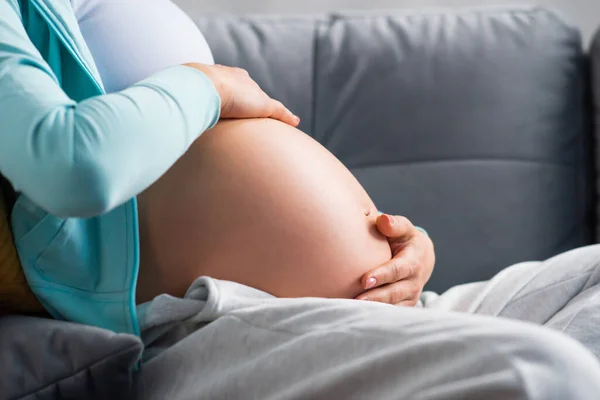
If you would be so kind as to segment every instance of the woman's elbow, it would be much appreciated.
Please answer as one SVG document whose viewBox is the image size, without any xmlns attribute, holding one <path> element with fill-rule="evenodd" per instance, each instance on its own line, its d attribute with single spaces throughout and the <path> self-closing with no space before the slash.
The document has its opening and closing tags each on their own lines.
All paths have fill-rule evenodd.
<svg viewBox="0 0 600 400">
<path fill-rule="evenodd" d="M 49 196 L 46 208 L 41 206 L 52 214 L 61 217 L 87 218 L 104 214 L 108 212 L 116 206 L 113 193 L 109 184 L 110 180 L 104 168 L 96 164 L 92 163 L 82 165 L 80 164 L 73 166 L 67 171 L 62 176 L 61 182 L 57 183 L 54 196 Z"/>
<path fill-rule="evenodd" d="M 124 183 L 121 171 L 110 152 L 116 150 L 106 143 L 105 131 L 110 128 L 101 124 L 87 112 L 78 111 L 78 106 L 62 107 L 49 113 L 31 134 L 27 144 L 30 148 L 27 154 L 32 163 L 28 175 L 21 170 L 22 179 L 28 183 L 22 186 L 22 191 L 39 206 L 54 215 L 61 217 L 91 217 L 105 214 L 122 202 Z"/>
</svg>

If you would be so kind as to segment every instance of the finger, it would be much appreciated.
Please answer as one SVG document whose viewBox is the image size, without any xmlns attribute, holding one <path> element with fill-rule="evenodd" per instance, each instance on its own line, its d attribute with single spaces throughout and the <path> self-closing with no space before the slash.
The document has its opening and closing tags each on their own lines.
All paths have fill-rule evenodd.
<svg viewBox="0 0 600 400">
<path fill-rule="evenodd" d="M 380 233 L 389 238 L 395 238 L 412 237 L 414 229 L 415 229 L 413 225 L 406 217 L 398 216 L 394 216 L 386 214 L 382 214 L 377 217 L 376 224 L 378 229 Z"/>
<path fill-rule="evenodd" d="M 382 265 L 366 273 L 363 277 L 361 282 L 364 289 L 371 289 L 386 284 L 397 282 L 415 275 L 417 267 L 411 260 L 400 258 L 402 257 L 396 257 Z"/>
<path fill-rule="evenodd" d="M 268 117 L 281 121 L 293 127 L 297 127 L 300 121 L 299 117 L 296 116 L 279 101 L 271 99 L 270 114 Z"/>
<path fill-rule="evenodd" d="M 413 299 L 418 298 L 420 291 L 418 286 L 414 281 L 405 280 L 367 291 L 356 297 L 357 300 L 363 300 L 379 302 L 390 304 L 397 304 L 406 301 L 410 301 Z"/>
</svg>

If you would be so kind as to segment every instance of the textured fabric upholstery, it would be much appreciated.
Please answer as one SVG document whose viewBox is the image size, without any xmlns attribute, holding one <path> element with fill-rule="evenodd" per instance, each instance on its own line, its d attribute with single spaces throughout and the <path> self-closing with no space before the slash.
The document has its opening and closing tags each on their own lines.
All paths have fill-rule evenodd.
<svg viewBox="0 0 600 400">
<path fill-rule="evenodd" d="M 594 149 L 596 165 L 596 171 L 600 171 L 600 141 L 600 28 L 596 34 L 592 42 L 590 50 L 592 84 L 593 106 L 593 114 L 591 118 L 594 128 L 594 137 L 595 149 Z M 600 182 L 598 172 L 595 177 L 595 185 L 596 189 L 595 216 L 600 215 L 600 202 L 597 201 L 600 199 Z M 600 221 L 596 216 L 596 236 L 597 240 L 600 238 Z"/>
<path fill-rule="evenodd" d="M 140 339 L 132 335 L 120 334 L 97 328 L 48 319 L 18 316 L 7 316 L 0 318 L 0 393 L 0 399 L 40 400 L 51 399 L 129 399 L 134 366 L 142 351 L 143 346 Z"/>
</svg>

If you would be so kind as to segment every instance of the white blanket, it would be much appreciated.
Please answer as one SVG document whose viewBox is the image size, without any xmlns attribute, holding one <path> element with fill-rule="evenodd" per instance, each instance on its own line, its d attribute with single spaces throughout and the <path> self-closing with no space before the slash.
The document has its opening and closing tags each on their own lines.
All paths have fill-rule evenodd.
<svg viewBox="0 0 600 400">
<path fill-rule="evenodd" d="M 600 364 L 592 352 L 600 354 L 597 336 L 600 300 L 600 246 L 592 246 L 567 253 L 545 262 L 520 264 L 507 269 L 490 281 L 456 287 L 440 296 L 430 293 L 423 295 L 423 308 L 404 308 L 370 302 L 305 298 L 299 299 L 278 299 L 265 293 L 239 284 L 203 277 L 194 282 L 183 300 L 163 295 L 143 307 L 141 321 L 146 349 L 146 360 L 138 380 L 139 395 L 144 399 L 516 399 L 597 399 L 600 392 Z M 528 321 L 542 326 L 495 317 L 504 317 Z M 558 330 L 571 335 L 587 346 L 591 352 L 579 343 Z"/>
</svg>

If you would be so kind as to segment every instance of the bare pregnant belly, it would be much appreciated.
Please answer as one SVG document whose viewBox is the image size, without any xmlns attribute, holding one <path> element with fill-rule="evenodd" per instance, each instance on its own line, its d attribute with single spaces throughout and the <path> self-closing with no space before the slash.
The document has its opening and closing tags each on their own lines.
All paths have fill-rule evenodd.
<svg viewBox="0 0 600 400">
<path fill-rule="evenodd" d="M 360 279 L 366 271 L 391 259 L 389 244 L 375 229 L 376 209 L 368 195 L 347 169 L 330 153 L 310 137 L 273 119 L 223 121 L 200 137 L 180 160 L 158 181 L 139 197 L 141 263 L 138 284 L 138 302 L 146 301 L 161 293 L 183 296 L 189 285 L 200 275 L 237 282 L 263 290 L 279 297 L 329 297 L 352 298 L 361 292 Z"/>
</svg>

